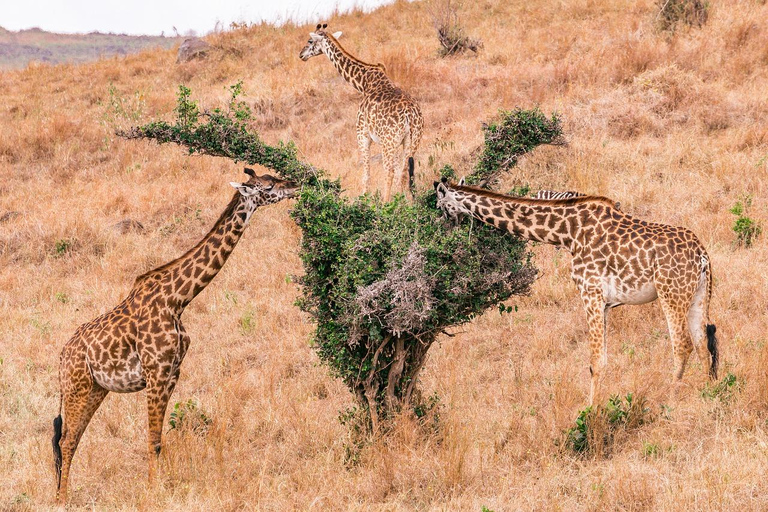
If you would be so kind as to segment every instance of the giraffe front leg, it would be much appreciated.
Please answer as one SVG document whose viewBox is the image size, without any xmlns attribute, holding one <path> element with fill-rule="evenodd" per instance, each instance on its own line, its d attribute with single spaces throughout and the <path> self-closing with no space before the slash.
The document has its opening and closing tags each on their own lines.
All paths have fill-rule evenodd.
<svg viewBox="0 0 768 512">
<path fill-rule="evenodd" d="M 607 350 L 605 332 L 607 309 L 605 305 L 602 292 L 597 289 L 582 292 L 582 298 L 584 302 L 586 313 L 588 326 L 590 345 L 590 369 L 591 379 L 589 399 L 589 405 L 593 405 L 597 397 L 605 368 L 607 365 Z"/>
<path fill-rule="evenodd" d="M 162 447 L 162 430 L 164 418 L 171 395 L 175 387 L 179 375 L 178 370 L 172 376 L 165 372 L 159 373 L 158 377 L 150 384 L 148 381 L 147 394 L 148 432 L 148 459 L 149 463 L 148 472 L 148 479 L 150 487 L 156 485 L 158 462 Z"/>
</svg>

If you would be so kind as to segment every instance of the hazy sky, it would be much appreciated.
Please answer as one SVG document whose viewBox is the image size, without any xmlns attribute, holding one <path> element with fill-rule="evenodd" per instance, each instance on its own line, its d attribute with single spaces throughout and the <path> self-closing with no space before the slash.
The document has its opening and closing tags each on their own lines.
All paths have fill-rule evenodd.
<svg viewBox="0 0 768 512">
<path fill-rule="evenodd" d="M 319 21 L 338 7 L 342 12 L 356 5 L 368 10 L 392 0 L 3 0 L 0 10 L 0 26 L 13 31 L 34 27 L 38 27 L 47 31 L 69 33 L 84 33 L 94 31 L 120 33 L 158 35 L 162 32 L 172 36 L 174 26 L 181 35 L 192 29 L 201 35 L 213 30 L 217 21 L 227 28 L 232 21 L 247 22 L 297 20 Z"/>
</svg>

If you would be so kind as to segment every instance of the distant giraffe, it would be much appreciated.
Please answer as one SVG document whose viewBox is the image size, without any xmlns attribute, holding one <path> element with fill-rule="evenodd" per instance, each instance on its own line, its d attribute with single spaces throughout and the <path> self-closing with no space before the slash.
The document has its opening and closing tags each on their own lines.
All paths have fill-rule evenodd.
<svg viewBox="0 0 768 512">
<path fill-rule="evenodd" d="M 607 358 L 605 324 L 608 310 L 624 304 L 644 304 L 659 298 L 668 324 L 675 362 L 674 379 L 680 381 L 688 358 L 695 345 L 699 357 L 710 378 L 717 379 L 718 349 L 714 325 L 708 323 L 712 289 L 711 262 L 703 245 L 692 232 L 684 228 L 642 221 L 616 209 L 614 201 L 598 196 L 586 196 L 557 200 L 546 200 L 512 197 L 477 188 L 451 184 L 445 180 L 435 183 L 438 198 L 437 205 L 450 219 L 457 220 L 459 215 L 467 215 L 526 239 L 562 246 L 572 253 L 572 277 L 580 292 L 587 315 L 591 348 L 590 371 L 592 375 L 589 400 L 592 405 Z"/>
<path fill-rule="evenodd" d="M 369 159 L 371 141 L 381 144 L 384 169 L 388 176 L 384 197 L 386 201 L 390 201 L 393 182 L 396 189 L 401 190 L 410 189 L 413 194 L 414 180 L 414 155 L 419 145 L 424 123 L 421 111 L 417 103 L 389 79 L 382 64 L 368 64 L 352 56 L 338 42 L 341 32 L 332 35 L 325 30 L 327 26 L 318 24 L 315 32 L 310 32 L 308 43 L 300 53 L 300 58 L 305 61 L 322 53 L 326 55 L 344 79 L 364 95 L 358 111 L 356 129 L 358 145 L 363 157 L 363 193 L 367 192 L 370 169 Z M 400 160 L 400 149 L 404 149 L 404 158 Z M 406 166 L 408 171 L 406 179 Z"/>
<path fill-rule="evenodd" d="M 586 197 L 587 194 L 575 191 L 565 191 L 543 190 L 539 190 L 536 194 L 530 197 L 537 199 L 546 199 L 550 200 L 561 199 L 567 199 L 579 197 Z M 617 210 L 621 210 L 621 202 L 616 201 L 614 206 Z"/>
<path fill-rule="evenodd" d="M 237 245 L 252 215 L 257 208 L 292 196 L 298 188 L 293 184 L 268 175 L 258 176 L 250 169 L 245 169 L 250 178 L 246 183 L 230 183 L 238 190 L 207 236 L 181 257 L 138 277 L 126 298 L 112 310 L 79 327 L 61 352 L 59 377 L 61 388 L 60 414 L 54 421 L 53 447 L 57 477 L 57 498 L 62 505 L 66 500 L 70 466 L 77 446 L 91 418 L 109 392 L 127 393 L 147 389 L 149 468 L 149 481 L 153 482 L 161 446 L 161 433 L 167 405 L 179 377 L 180 366 L 191 341 L 180 320 L 184 309 L 215 277 Z"/>
</svg>

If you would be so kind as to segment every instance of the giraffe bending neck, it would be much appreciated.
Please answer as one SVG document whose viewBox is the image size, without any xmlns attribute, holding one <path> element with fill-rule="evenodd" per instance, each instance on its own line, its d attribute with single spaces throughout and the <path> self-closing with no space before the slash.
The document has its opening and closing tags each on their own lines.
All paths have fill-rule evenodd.
<svg viewBox="0 0 768 512">
<path fill-rule="evenodd" d="M 182 256 L 160 267 L 138 277 L 136 283 L 152 279 L 166 281 L 165 290 L 169 305 L 182 310 L 211 282 L 221 269 L 239 241 L 255 208 L 248 209 L 248 198 L 236 191 L 233 198 L 209 232 L 193 247 Z"/>
<path fill-rule="evenodd" d="M 582 230 L 581 215 L 601 215 L 608 208 L 613 208 L 615 204 L 605 197 L 589 196 L 557 200 L 546 200 L 512 197 L 473 187 L 454 185 L 452 199 L 456 203 L 446 204 L 438 204 L 455 220 L 457 213 L 466 213 L 483 222 L 517 235 L 525 239 L 560 246 L 573 250 Z M 438 200 L 440 203 L 440 192 L 438 188 Z"/>
<path fill-rule="evenodd" d="M 371 71 L 379 71 L 376 75 L 380 74 L 384 75 L 381 65 L 366 63 L 356 58 L 346 51 L 332 35 L 326 34 L 322 48 L 323 52 L 344 79 L 348 82 L 358 91 L 364 94 L 371 88 L 374 83 L 372 79 Z"/>
</svg>

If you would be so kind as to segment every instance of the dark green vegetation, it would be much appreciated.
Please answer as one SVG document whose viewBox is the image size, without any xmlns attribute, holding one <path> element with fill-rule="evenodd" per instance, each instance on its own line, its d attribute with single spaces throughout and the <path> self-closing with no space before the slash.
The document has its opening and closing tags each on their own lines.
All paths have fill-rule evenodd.
<svg viewBox="0 0 768 512">
<path fill-rule="evenodd" d="M 736 216 L 732 229 L 737 236 L 736 243 L 737 245 L 749 248 L 762 232 L 762 225 L 747 215 L 752 205 L 752 200 L 751 196 L 745 196 L 734 205 L 729 211 Z"/>
<path fill-rule="evenodd" d="M 291 214 L 303 233 L 300 254 L 306 274 L 299 279 L 303 294 L 297 305 L 317 322 L 313 343 L 318 355 L 358 398 L 367 425 L 376 427 L 381 419 L 406 406 L 419 416 L 436 401 L 422 401 L 416 385 L 429 348 L 441 332 L 467 322 L 491 307 L 495 309 L 512 295 L 527 293 L 537 273 L 522 241 L 490 227 L 467 222 L 457 226 L 449 225 L 435 206 L 436 196 L 431 187 L 417 192 L 413 203 L 400 196 L 385 204 L 377 194 L 352 198 L 341 196 L 341 182 L 328 180 L 321 170 L 298 160 L 293 144 L 265 145 L 249 127 L 250 107 L 239 99 L 241 85 L 232 86 L 229 107 L 201 113 L 186 87 L 180 86 L 175 123 L 155 122 L 120 134 L 128 138 L 152 138 L 160 143 L 173 142 L 187 147 L 190 152 L 219 156 L 267 167 L 282 177 L 304 185 Z M 561 135 L 556 117 L 549 119 L 538 111 L 500 112 L 499 120 L 485 127 L 486 142 L 476 173 L 469 177 L 475 182 L 496 179 L 499 170 L 514 165 L 520 155 L 543 143 L 551 143 Z"/>
<path fill-rule="evenodd" d="M 610 454 L 617 437 L 621 434 L 634 430 L 654 419 L 646 405 L 645 399 L 629 393 L 624 399 L 618 395 L 611 396 L 606 405 L 597 407 L 589 406 L 580 411 L 574 426 L 565 432 L 565 441 L 566 447 L 579 454 L 602 456 Z"/>
<path fill-rule="evenodd" d="M 24 68 L 31 60 L 51 64 L 88 62 L 104 57 L 134 53 L 149 48 L 169 48 L 179 43 L 184 38 L 155 36 L 133 36 L 122 34 L 104 34 L 100 33 L 78 34 L 59 34 L 47 32 L 36 28 L 14 32 L 0 28 L 0 69 Z"/>
</svg>

